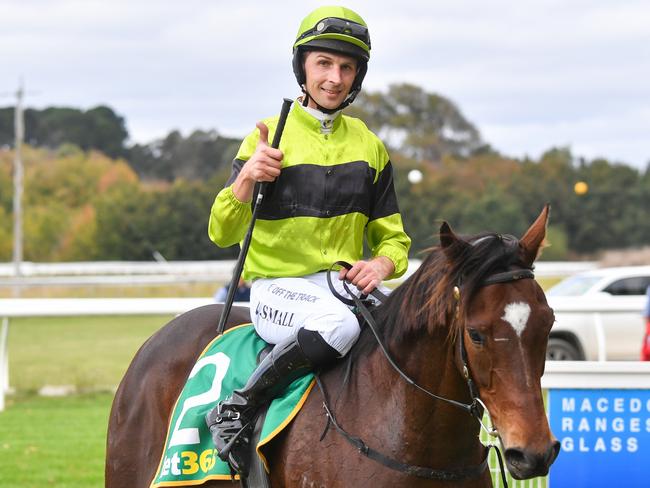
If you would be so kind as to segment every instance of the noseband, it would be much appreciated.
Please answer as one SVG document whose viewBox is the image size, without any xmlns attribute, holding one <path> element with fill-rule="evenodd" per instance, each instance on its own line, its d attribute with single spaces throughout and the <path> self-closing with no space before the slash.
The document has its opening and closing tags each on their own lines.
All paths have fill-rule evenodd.
<svg viewBox="0 0 650 488">
<path fill-rule="evenodd" d="M 508 487 L 501 453 L 496 445 L 488 444 L 483 461 L 478 465 L 464 468 L 444 470 L 406 464 L 391 458 L 371 448 L 361 439 L 348 433 L 339 424 L 330 407 L 326 391 L 318 375 L 316 379 L 324 397 L 323 405 L 328 418 L 337 431 L 361 453 L 389 468 L 411 475 L 429 479 L 448 481 L 459 481 L 476 477 L 483 473 L 488 466 L 488 455 L 491 448 L 496 450 L 504 488 Z M 460 333 L 459 350 L 463 372 L 472 400 L 469 404 L 439 396 L 419 385 L 398 366 L 384 345 L 378 332 L 376 322 L 363 300 L 356 296 L 343 280 L 344 287 L 371 330 L 382 352 L 392 367 L 405 381 L 432 398 L 448 403 L 467 412 L 475 418 L 490 435 L 495 436 L 497 432 L 486 428 L 482 421 L 483 411 L 487 410 L 480 398 L 478 390 L 471 376 L 468 365 L 464 336 L 464 331 Z M 481 282 L 480 287 L 534 278 L 533 270 L 519 267 L 514 269 L 489 275 Z M 456 302 L 454 320 L 459 320 L 461 289 L 457 284 L 452 291 Z M 381 292 L 375 290 L 370 293 L 381 302 L 386 298 Z M 350 269 L 351 265 L 340 261 L 333 264 L 330 271 L 337 265 Z M 331 291 L 335 291 L 328 272 L 328 280 Z M 327 425 L 323 437 L 327 431 Z"/>
</svg>

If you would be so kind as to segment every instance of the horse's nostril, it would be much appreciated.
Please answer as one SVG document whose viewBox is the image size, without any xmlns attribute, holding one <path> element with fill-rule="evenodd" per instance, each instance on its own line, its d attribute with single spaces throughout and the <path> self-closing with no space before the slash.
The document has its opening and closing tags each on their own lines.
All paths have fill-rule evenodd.
<svg viewBox="0 0 650 488">
<path fill-rule="evenodd" d="M 508 463 L 514 467 L 521 468 L 526 461 L 526 457 L 524 453 L 521 449 L 515 448 L 508 448 L 505 452 L 505 456 Z"/>
<path fill-rule="evenodd" d="M 555 440 L 552 444 L 551 448 L 549 451 L 548 465 L 550 466 L 555 460 L 557 457 L 560 451 L 561 445 L 559 441 Z"/>
<path fill-rule="evenodd" d="M 505 456 L 509 471 L 515 479 L 526 479 L 547 474 L 549 468 L 559 453 L 560 446 L 558 441 L 554 441 L 547 450 L 539 453 L 532 453 L 519 448 L 509 448 L 505 450 Z"/>
</svg>

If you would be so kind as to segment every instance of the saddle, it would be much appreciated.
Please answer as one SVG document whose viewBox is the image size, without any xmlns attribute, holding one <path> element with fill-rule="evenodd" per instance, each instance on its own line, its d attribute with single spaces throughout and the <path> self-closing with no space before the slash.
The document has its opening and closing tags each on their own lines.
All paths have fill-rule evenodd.
<svg viewBox="0 0 650 488">
<path fill-rule="evenodd" d="M 256 368 L 259 359 L 271 349 L 255 332 L 252 324 L 245 324 L 228 330 L 210 343 L 196 361 L 170 415 L 168 433 L 162 451 L 159 467 L 151 483 L 152 488 L 171 487 L 181 485 L 197 485 L 210 480 L 230 480 L 232 476 L 229 466 L 218 458 L 205 419 L 207 412 L 236 389 L 241 388 Z M 256 420 L 256 437 L 261 440 L 250 444 L 260 448 L 251 459 L 255 460 L 264 454 L 263 449 L 299 411 L 314 384 L 313 375 L 309 374 L 296 380 L 278 397 L 272 401 L 265 418 L 260 415 Z M 252 468 L 251 472 L 265 470 L 264 464 L 266 460 L 262 459 L 261 464 Z"/>
</svg>

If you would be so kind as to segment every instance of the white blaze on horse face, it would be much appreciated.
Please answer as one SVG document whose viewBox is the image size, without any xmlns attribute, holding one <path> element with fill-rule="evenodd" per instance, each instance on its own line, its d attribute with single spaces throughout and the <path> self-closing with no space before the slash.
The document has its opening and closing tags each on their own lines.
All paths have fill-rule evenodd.
<svg viewBox="0 0 650 488">
<path fill-rule="evenodd" d="M 521 302 L 516 302 L 514 303 L 509 303 L 504 310 L 504 315 L 500 318 L 510 324 L 520 338 L 526 326 L 530 315 L 531 309 L 529 304 Z"/>
</svg>

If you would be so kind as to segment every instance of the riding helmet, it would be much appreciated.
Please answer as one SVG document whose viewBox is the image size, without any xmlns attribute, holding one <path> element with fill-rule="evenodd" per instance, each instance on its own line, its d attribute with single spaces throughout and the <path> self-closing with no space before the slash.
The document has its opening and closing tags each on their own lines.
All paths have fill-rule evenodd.
<svg viewBox="0 0 650 488">
<path fill-rule="evenodd" d="M 358 60 L 358 68 L 356 76 L 348 96 L 341 106 L 334 110 L 339 110 L 350 104 L 355 99 L 361 88 L 362 83 L 367 71 L 367 64 L 369 60 L 371 45 L 368 29 L 364 20 L 356 13 L 348 8 L 336 6 L 327 6 L 318 8 L 306 16 L 303 20 L 298 31 L 293 47 L 293 70 L 298 83 L 305 92 L 304 86 L 306 79 L 303 62 L 304 53 L 310 50 L 326 50 L 354 57 Z"/>
</svg>

